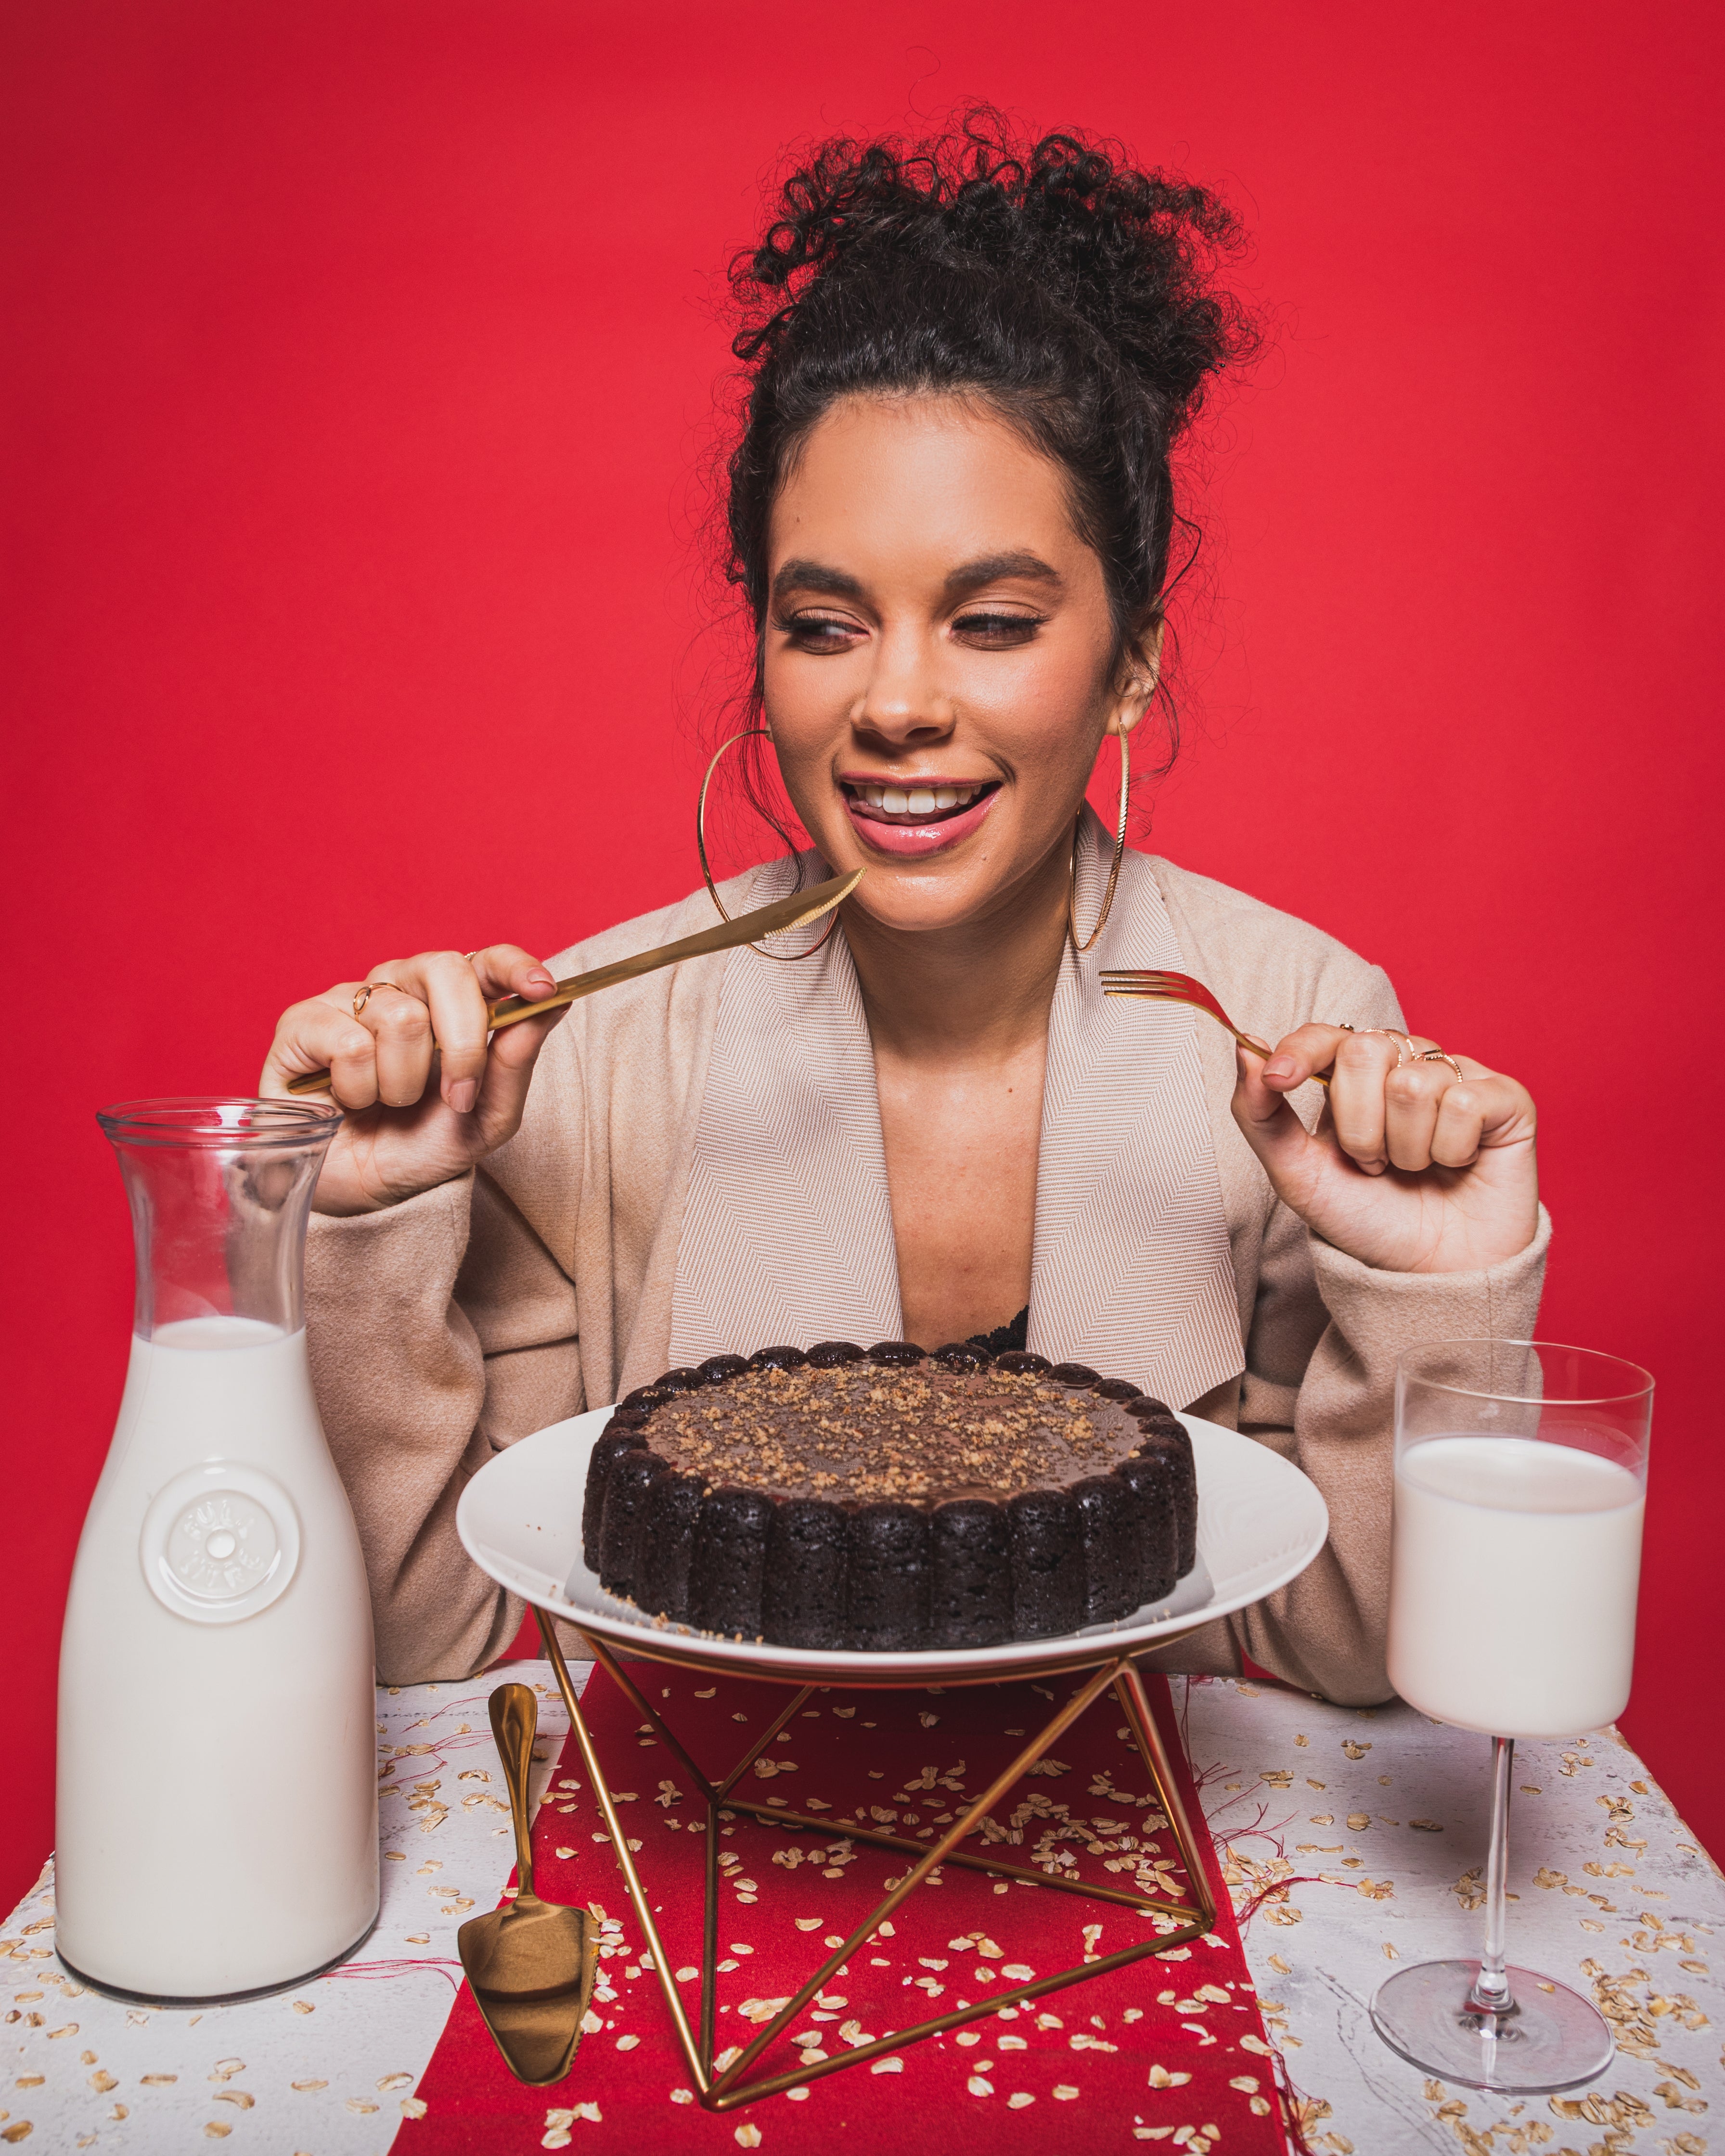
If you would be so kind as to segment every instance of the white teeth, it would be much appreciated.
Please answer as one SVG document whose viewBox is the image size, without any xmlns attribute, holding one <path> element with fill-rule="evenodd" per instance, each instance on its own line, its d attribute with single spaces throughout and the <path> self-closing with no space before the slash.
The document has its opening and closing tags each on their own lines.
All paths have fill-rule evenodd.
<svg viewBox="0 0 1725 2156">
<path fill-rule="evenodd" d="M 857 785 L 853 790 L 860 802 L 883 814 L 927 817 L 970 804 L 983 790 L 980 785 L 897 788 L 882 785 Z"/>
</svg>

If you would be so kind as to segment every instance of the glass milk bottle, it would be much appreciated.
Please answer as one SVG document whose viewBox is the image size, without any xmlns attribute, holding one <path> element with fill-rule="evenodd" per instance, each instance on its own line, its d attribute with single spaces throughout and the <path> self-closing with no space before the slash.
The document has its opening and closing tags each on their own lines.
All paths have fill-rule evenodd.
<svg viewBox="0 0 1725 2156">
<path fill-rule="evenodd" d="M 378 1907 L 372 1633 L 367 1579 L 352 1514 L 325 1440 L 310 1381 L 303 1317 L 303 1252 L 310 1199 L 340 1111 L 298 1101 L 187 1099 L 123 1103 L 98 1117 L 118 1157 L 135 1225 L 137 1297 L 130 1365 L 116 1431 L 80 1540 L 64 1623 L 60 1663 L 56 1839 L 58 1945 L 68 1969 L 99 1988 L 152 2000 L 202 2002 L 289 1985 L 346 1957 L 372 1928 Z"/>
</svg>

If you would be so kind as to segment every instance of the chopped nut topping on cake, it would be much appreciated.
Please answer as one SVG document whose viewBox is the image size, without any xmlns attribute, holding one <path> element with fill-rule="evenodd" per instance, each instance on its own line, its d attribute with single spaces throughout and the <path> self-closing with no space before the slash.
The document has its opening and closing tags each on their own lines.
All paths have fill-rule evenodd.
<svg viewBox="0 0 1725 2156">
<path fill-rule="evenodd" d="M 715 1483 L 735 1484 L 783 1496 L 824 1495 L 839 1488 L 853 1502 L 890 1499 L 932 1504 L 966 1495 L 996 1498 L 1027 1488 L 1062 1488 L 1084 1476 L 1104 1473 L 1133 1451 L 1142 1433 L 1120 1408 L 1087 1392 L 1070 1393 L 1039 1373 L 953 1372 L 927 1363 L 908 1369 L 855 1364 L 838 1368 L 751 1371 L 703 1395 L 687 1396 L 660 1406 L 652 1417 L 652 1444 L 663 1456 Z"/>
</svg>

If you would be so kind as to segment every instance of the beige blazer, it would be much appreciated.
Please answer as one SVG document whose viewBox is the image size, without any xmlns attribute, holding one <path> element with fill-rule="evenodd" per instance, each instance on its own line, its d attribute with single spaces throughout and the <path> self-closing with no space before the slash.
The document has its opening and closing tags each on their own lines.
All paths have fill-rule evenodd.
<svg viewBox="0 0 1725 2156">
<path fill-rule="evenodd" d="M 455 1537 L 454 1511 L 465 1483 L 504 1445 L 706 1354 L 845 1337 L 865 1344 L 901 1333 L 890 1205 L 870 1049 L 858 985 L 841 930 L 814 960 L 776 965 L 747 950 L 692 962 L 578 1004 L 542 1052 L 521 1130 L 476 1172 L 369 1217 L 314 1219 L 308 1247 L 308 1327 L 313 1370 L 330 1443 L 352 1501 L 372 1579 L 380 1674 L 390 1682 L 467 1675 L 509 1645 L 524 1610 L 470 1564 Z M 1348 1704 L 1384 1698 L 1394 1358 L 1411 1342 L 1461 1335 L 1527 1336 L 1534 1329 L 1549 1223 L 1521 1255 L 1486 1271 L 1430 1277 L 1376 1272 L 1315 1238 L 1279 1202 L 1232 1120 L 1233 1047 L 1223 1031 L 1183 1007 L 1104 999 L 1096 975 L 1104 965 L 1170 965 L 1204 978 L 1240 1024 L 1273 1040 L 1311 1017 L 1365 1026 L 1402 1024 L 1387 977 L 1320 932 L 1169 862 L 1128 852 L 1110 922 L 1091 953 L 1065 952 L 1050 1014 L 1030 1299 L 1029 1345 L 1056 1358 L 1076 1358 L 1254 1436 L 1299 1465 L 1325 1496 L 1332 1532 L 1322 1556 L 1290 1587 L 1168 1650 L 1166 1666 L 1233 1674 L 1244 1655 L 1290 1681 Z M 561 953 L 552 969 L 575 973 L 691 932 L 713 918 L 706 891 Z M 1079 862 L 1079 918 L 1094 919 L 1106 869 L 1107 838 L 1090 819 Z M 733 913 L 789 889 L 795 865 L 774 862 L 724 887 Z M 1322 1095 L 1307 1086 L 1294 1104 L 1314 1119 Z"/>
</svg>

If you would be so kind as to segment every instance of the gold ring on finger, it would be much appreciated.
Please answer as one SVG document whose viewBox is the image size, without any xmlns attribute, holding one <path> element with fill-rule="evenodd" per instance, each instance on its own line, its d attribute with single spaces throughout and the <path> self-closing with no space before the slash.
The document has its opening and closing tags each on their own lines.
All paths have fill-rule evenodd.
<svg viewBox="0 0 1725 2156">
<path fill-rule="evenodd" d="M 1398 1044 L 1398 1070 L 1410 1060 L 1418 1060 L 1418 1052 L 1414 1050 L 1411 1037 L 1401 1029 L 1382 1027 L 1373 1027 L 1363 1029 L 1348 1028 L 1359 1037 L 1377 1034 L 1394 1039 Z"/>
<path fill-rule="evenodd" d="M 410 993 L 393 982 L 386 979 L 362 983 L 352 998 L 352 1009 L 356 1020 L 360 1017 L 374 993 L 380 989 L 389 988 L 397 993 Z"/>
<path fill-rule="evenodd" d="M 1425 1063 L 1440 1062 L 1447 1063 L 1454 1071 L 1457 1080 L 1465 1082 L 1466 1075 L 1458 1060 L 1453 1055 L 1438 1047 L 1435 1047 L 1419 1052 L 1414 1056 L 1413 1060 Z"/>
</svg>

